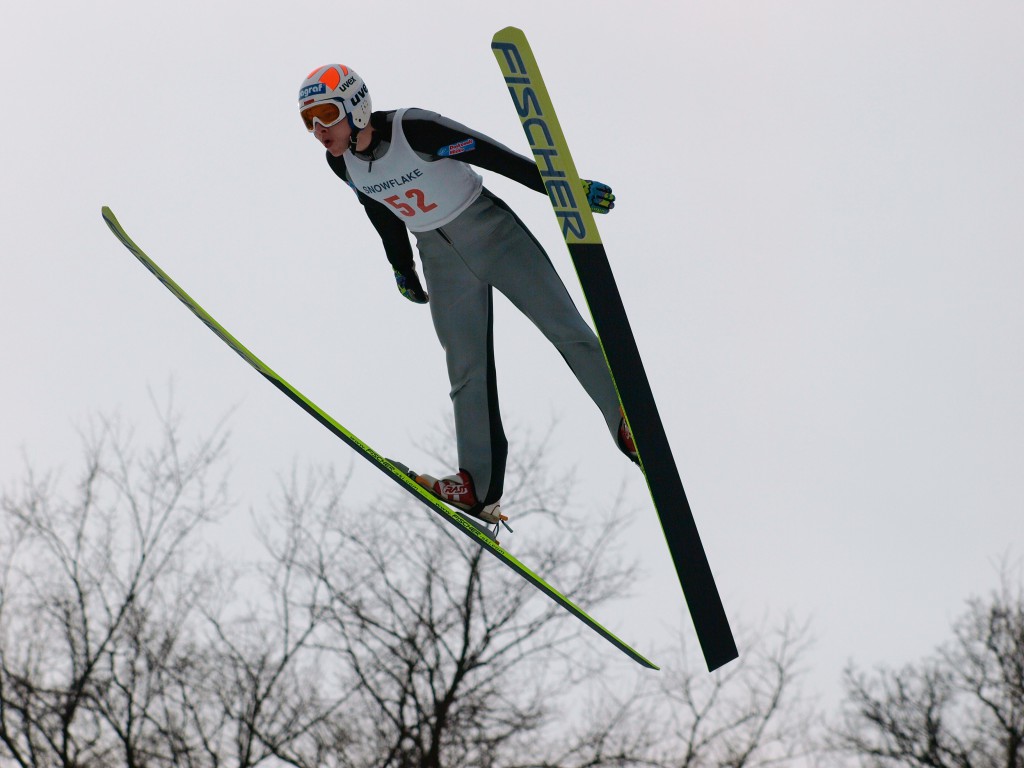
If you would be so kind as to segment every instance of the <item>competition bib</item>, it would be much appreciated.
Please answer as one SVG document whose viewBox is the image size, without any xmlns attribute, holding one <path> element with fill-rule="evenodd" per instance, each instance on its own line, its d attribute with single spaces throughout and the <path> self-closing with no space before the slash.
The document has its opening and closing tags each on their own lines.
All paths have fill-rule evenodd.
<svg viewBox="0 0 1024 768">
<path fill-rule="evenodd" d="M 354 187 L 359 191 L 387 206 L 394 214 L 404 221 L 410 231 L 421 232 L 438 228 L 456 218 L 480 195 L 483 179 L 467 164 L 447 158 L 430 161 L 424 160 L 410 147 L 402 129 L 403 110 L 397 110 L 393 120 L 391 143 L 384 157 L 367 163 L 347 151 L 344 156 L 347 171 Z"/>
</svg>

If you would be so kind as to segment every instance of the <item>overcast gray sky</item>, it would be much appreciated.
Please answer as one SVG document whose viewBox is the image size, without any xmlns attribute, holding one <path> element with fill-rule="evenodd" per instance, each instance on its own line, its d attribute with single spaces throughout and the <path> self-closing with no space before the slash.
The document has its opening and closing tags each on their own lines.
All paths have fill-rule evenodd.
<svg viewBox="0 0 1024 768">
<path fill-rule="evenodd" d="M 243 2 L 63 2 L 6 4 L 0 15 L 0 101 L 4 106 L 0 236 L 0 466 L 4 485 L 20 476 L 23 454 L 39 467 L 75 465 L 79 429 L 98 411 L 145 423 L 172 378 L 179 408 L 196 432 L 231 410 L 235 491 L 254 506 L 274 492 L 274 475 L 309 462 L 349 465 L 354 455 L 235 357 L 138 265 L 101 223 L 100 206 L 109 204 L 138 243 L 232 333 L 321 407 L 379 450 L 432 472 L 419 445 L 449 416 L 447 379 L 426 309 L 400 299 L 374 231 L 298 121 L 294 94 L 308 70 L 338 60 L 364 75 L 377 109 L 418 106 L 434 109 L 526 152 L 525 140 L 488 45 L 493 32 L 511 23 L 524 29 L 533 45 L 582 175 L 611 183 L 619 204 L 599 223 L 727 610 L 736 623 L 790 611 L 815 622 L 815 685 L 830 696 L 845 662 L 900 664 L 931 651 L 969 596 L 995 584 L 994 560 L 1022 554 L 1024 479 L 1024 6 L 1019 2 L 881 1 L 396 3 L 391 6 L 300 1 L 265 10 Z M 552 461 L 579 465 L 589 482 L 576 515 L 626 482 L 631 553 L 643 556 L 647 575 L 632 600 L 597 617 L 644 652 L 670 641 L 682 601 L 642 479 L 614 449 L 593 406 L 540 334 L 503 301 L 497 304 L 496 340 L 503 411 L 512 435 L 560 421 Z M 544 243 L 575 297 L 579 290 L 546 199 L 492 174 L 485 183 L 512 205 Z M 359 461 L 353 475 L 366 498 L 386 490 L 387 480 Z"/>
</svg>

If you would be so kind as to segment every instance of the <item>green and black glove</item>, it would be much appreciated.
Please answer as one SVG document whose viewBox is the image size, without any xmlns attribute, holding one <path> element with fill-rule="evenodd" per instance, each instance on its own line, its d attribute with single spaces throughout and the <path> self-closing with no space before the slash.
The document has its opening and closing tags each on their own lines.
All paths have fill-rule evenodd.
<svg viewBox="0 0 1024 768">
<path fill-rule="evenodd" d="M 429 299 L 428 295 L 422 286 L 415 268 L 416 267 L 412 266 L 402 272 L 397 268 L 393 268 L 395 278 L 398 289 L 405 298 L 415 303 L 422 304 L 428 303 Z"/>
</svg>

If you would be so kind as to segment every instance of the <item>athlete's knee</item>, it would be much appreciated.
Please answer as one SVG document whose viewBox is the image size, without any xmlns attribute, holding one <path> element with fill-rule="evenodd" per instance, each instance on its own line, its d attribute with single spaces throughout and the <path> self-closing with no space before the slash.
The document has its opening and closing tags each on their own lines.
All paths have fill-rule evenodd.
<svg viewBox="0 0 1024 768">
<path fill-rule="evenodd" d="M 472 379 L 469 377 L 465 377 L 451 382 L 450 393 L 450 397 L 453 401 L 470 386 Z"/>
<path fill-rule="evenodd" d="M 555 347 L 565 357 L 574 357 L 581 355 L 603 354 L 600 345 L 596 337 L 585 337 L 581 338 L 577 337 L 552 341 Z"/>
</svg>

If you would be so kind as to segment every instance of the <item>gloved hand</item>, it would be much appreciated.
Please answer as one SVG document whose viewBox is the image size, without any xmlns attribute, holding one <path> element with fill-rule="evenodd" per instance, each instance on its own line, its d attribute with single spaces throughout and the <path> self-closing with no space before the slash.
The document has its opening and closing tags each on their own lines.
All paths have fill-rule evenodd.
<svg viewBox="0 0 1024 768">
<path fill-rule="evenodd" d="M 429 301 L 428 295 L 421 285 L 419 278 L 414 266 L 413 266 L 403 272 L 396 268 L 393 268 L 395 278 L 398 289 L 404 297 L 415 303 L 424 304 Z"/>
<path fill-rule="evenodd" d="M 588 203 L 592 212 L 604 214 L 608 213 L 614 206 L 615 196 L 609 186 L 600 182 L 581 178 L 587 198 Z"/>
</svg>

